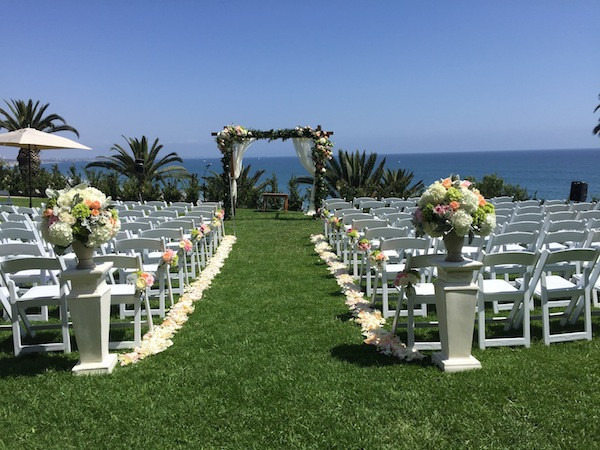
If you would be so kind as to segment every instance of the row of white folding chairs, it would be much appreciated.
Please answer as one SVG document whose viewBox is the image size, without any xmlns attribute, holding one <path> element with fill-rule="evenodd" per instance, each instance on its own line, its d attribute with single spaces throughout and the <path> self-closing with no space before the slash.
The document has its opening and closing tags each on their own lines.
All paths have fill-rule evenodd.
<svg viewBox="0 0 600 450">
<path fill-rule="evenodd" d="M 600 273 L 600 249 L 581 248 L 553 251 L 548 250 L 533 252 L 513 252 L 485 254 L 482 259 L 483 265 L 478 274 L 477 281 L 479 288 L 477 299 L 478 340 L 480 348 L 496 346 L 530 345 L 530 315 L 535 299 L 540 303 L 543 339 L 546 345 L 556 342 L 584 339 L 592 340 L 591 307 L 591 293 Z M 393 326 L 396 332 L 402 307 L 406 303 L 407 321 L 407 347 L 415 349 L 440 349 L 440 342 L 420 342 L 415 339 L 414 305 L 435 304 L 435 289 L 431 282 L 422 281 L 409 291 L 402 286 L 398 287 L 399 294 Z M 405 270 L 432 271 L 430 256 L 408 256 Z M 486 332 L 486 323 L 504 321 L 503 336 L 487 337 Z M 512 274 L 518 276 L 516 285 L 496 277 L 497 268 L 510 268 Z M 508 316 L 498 316 L 496 312 L 491 313 L 485 306 L 490 303 L 503 303 L 509 311 Z M 570 329 L 583 318 L 583 331 Z M 560 332 L 556 330 L 558 324 L 550 325 L 553 317 L 559 317 Z M 514 336 L 517 329 L 521 329 L 520 335 Z M 432 324 L 423 321 L 421 325 Z"/>
</svg>

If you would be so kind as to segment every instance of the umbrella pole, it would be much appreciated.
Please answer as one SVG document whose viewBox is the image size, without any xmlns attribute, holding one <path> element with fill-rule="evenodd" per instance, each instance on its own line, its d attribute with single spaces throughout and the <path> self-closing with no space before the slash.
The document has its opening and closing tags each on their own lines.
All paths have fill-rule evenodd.
<svg viewBox="0 0 600 450">
<path fill-rule="evenodd" d="M 31 177 L 31 145 L 29 145 L 28 148 L 28 179 L 29 199 L 29 207 L 32 208 L 32 187 L 31 182 L 32 184 Z"/>
</svg>

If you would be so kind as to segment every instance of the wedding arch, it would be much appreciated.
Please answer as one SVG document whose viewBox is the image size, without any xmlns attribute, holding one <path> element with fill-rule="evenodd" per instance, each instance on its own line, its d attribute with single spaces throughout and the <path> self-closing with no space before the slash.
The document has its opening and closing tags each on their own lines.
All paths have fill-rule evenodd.
<svg viewBox="0 0 600 450">
<path fill-rule="evenodd" d="M 222 161 L 224 181 L 228 182 L 230 188 L 226 195 L 224 202 L 228 214 L 234 215 L 237 198 L 237 181 L 242 171 L 243 163 L 243 155 L 252 143 L 259 139 L 266 139 L 270 141 L 278 139 L 285 140 L 292 139 L 295 150 L 303 166 L 314 179 L 311 191 L 308 214 L 314 214 L 321 206 L 323 200 L 327 194 L 323 177 L 326 171 L 325 162 L 332 157 L 333 143 L 328 139 L 334 133 L 330 131 L 323 131 L 320 125 L 314 129 L 308 126 L 289 129 L 281 129 L 265 131 L 245 128 L 239 125 L 227 125 L 219 132 L 212 133 L 222 154 Z"/>
</svg>

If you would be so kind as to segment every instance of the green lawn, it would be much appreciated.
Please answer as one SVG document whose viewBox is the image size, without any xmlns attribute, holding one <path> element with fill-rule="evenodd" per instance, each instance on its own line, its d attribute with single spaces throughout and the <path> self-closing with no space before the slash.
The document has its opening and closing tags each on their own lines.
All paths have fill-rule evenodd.
<svg viewBox="0 0 600 450">
<path fill-rule="evenodd" d="M 374 448 L 592 448 L 598 445 L 600 395 L 597 388 L 600 369 L 600 340 L 543 346 L 536 331 L 532 348 L 473 350 L 483 366 L 483 370 L 446 375 L 430 364 L 429 359 L 407 364 L 377 353 L 374 347 L 363 345 L 359 327 L 351 321 L 338 286 L 314 252 L 308 236 L 322 231 L 321 224 L 296 213 L 264 213 L 240 210 L 236 222 L 238 240 L 222 270 L 168 350 L 126 368 L 117 367 L 111 376 L 73 377 L 70 372 L 78 354 L 35 355 L 13 358 L 9 333 L 0 334 L 0 412 L 3 426 L 0 442 L 5 448 L 177 448 Z M 228 233 L 234 230 L 231 221 L 225 222 Z"/>
</svg>

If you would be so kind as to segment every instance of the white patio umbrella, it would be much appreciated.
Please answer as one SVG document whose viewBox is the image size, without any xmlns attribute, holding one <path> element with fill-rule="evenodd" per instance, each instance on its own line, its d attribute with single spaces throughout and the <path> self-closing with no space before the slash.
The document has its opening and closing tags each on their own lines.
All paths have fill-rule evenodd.
<svg viewBox="0 0 600 450">
<path fill-rule="evenodd" d="M 71 149 L 90 150 L 92 149 L 67 138 L 37 130 L 29 127 L 0 134 L 0 145 L 38 150 L 65 149 Z M 31 177 L 31 153 L 28 151 L 28 177 L 29 203 L 30 207 L 32 206 Z"/>
</svg>

